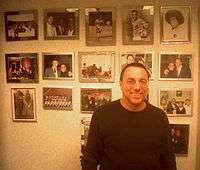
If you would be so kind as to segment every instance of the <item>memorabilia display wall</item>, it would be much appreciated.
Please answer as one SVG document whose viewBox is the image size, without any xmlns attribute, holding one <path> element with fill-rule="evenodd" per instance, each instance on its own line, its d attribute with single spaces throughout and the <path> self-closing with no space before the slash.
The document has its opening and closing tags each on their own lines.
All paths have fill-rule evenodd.
<svg viewBox="0 0 200 170">
<path fill-rule="evenodd" d="M 195 170 L 199 163 L 197 145 L 200 134 L 196 131 L 200 125 L 198 118 L 199 109 L 197 104 L 200 99 L 198 95 L 200 82 L 199 69 L 199 24 L 198 14 L 200 6 L 197 1 L 193 0 L 190 4 L 184 4 L 179 0 L 175 3 L 171 0 L 167 4 L 161 1 L 155 5 L 148 5 L 143 0 L 139 3 L 126 3 L 120 0 L 120 4 L 114 4 L 115 0 L 110 0 L 106 3 L 94 1 L 60 2 L 53 2 L 44 0 L 32 3 L 20 0 L 18 4 L 11 0 L 3 1 L 0 14 L 0 20 L 4 22 L 0 23 L 0 91 L 2 98 L 0 102 L 1 111 L 0 118 L 0 150 L 2 150 L 2 163 L 0 163 L 0 169 L 15 170 L 37 169 L 80 170 L 80 157 L 87 141 L 87 137 L 91 118 L 96 108 L 121 97 L 119 82 L 120 72 L 126 64 L 136 62 L 144 64 L 147 68 L 150 74 L 148 99 L 150 103 L 161 108 L 167 115 L 170 123 L 172 139 L 175 150 L 178 170 Z"/>
</svg>

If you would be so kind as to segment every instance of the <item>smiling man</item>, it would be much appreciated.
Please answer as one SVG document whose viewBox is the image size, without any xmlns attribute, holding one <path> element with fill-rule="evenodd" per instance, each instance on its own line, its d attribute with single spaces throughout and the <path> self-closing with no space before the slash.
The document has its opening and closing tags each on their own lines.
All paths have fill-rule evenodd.
<svg viewBox="0 0 200 170">
<path fill-rule="evenodd" d="M 96 170 L 98 165 L 100 165 L 100 170 L 176 170 L 176 164 L 171 139 L 168 119 L 164 112 L 160 109 L 150 104 L 146 99 L 148 92 L 149 71 L 140 63 L 133 63 L 125 66 L 122 71 L 120 77 L 120 85 L 122 93 L 122 98 L 112 102 L 97 109 L 92 118 L 89 132 L 87 145 L 83 153 L 83 156 L 81 161 L 83 170 Z"/>
</svg>

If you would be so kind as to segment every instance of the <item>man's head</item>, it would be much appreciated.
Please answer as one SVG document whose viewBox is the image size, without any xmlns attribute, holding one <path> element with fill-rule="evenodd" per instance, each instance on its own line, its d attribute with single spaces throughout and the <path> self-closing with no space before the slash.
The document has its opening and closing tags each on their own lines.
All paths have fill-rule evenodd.
<svg viewBox="0 0 200 170">
<path fill-rule="evenodd" d="M 61 72 L 66 72 L 67 71 L 67 67 L 66 64 L 61 64 L 60 67 Z"/>
<path fill-rule="evenodd" d="M 176 58 L 175 60 L 175 64 L 176 68 L 180 67 L 182 64 L 182 62 L 180 58 Z"/>
<path fill-rule="evenodd" d="M 59 63 L 57 59 L 53 59 L 55 60 L 52 60 L 52 67 L 57 67 Z"/>
<path fill-rule="evenodd" d="M 170 62 L 168 65 L 168 67 L 169 71 L 173 71 L 175 68 L 175 66 L 173 62 Z"/>
<path fill-rule="evenodd" d="M 132 10 L 131 13 L 133 19 L 136 20 L 138 17 L 138 11 L 136 10 Z"/>
<path fill-rule="evenodd" d="M 146 103 L 145 104 L 146 97 L 148 93 L 148 82 L 150 74 L 149 73 L 145 66 L 139 63 L 132 63 L 127 65 L 122 69 L 122 71 L 120 77 L 120 85 L 123 96 L 122 97 L 122 102 L 125 107 L 130 110 L 135 110 L 132 108 L 139 110 L 143 109 Z"/>
<path fill-rule="evenodd" d="M 54 17 L 50 16 L 48 18 L 48 23 L 51 24 L 53 23 L 53 18 Z"/>
<path fill-rule="evenodd" d="M 132 54 L 128 54 L 127 57 L 127 64 L 133 63 L 134 62 L 134 58 Z"/>
<path fill-rule="evenodd" d="M 177 10 L 171 10 L 167 11 L 165 15 L 165 20 L 173 27 L 171 28 L 175 28 L 180 25 L 184 23 L 184 18 L 181 12 Z"/>
</svg>

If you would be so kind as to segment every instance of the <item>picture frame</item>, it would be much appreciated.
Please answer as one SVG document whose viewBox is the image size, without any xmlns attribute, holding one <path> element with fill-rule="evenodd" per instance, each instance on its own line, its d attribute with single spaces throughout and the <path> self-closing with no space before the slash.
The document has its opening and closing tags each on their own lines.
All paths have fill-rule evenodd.
<svg viewBox="0 0 200 170">
<path fill-rule="evenodd" d="M 159 89 L 159 106 L 167 115 L 168 116 L 177 116 L 181 117 L 186 116 L 192 116 L 193 108 L 193 89 L 191 88 L 179 88 L 169 89 L 165 88 L 167 89 Z"/>
<path fill-rule="evenodd" d="M 161 20 L 161 43 L 165 44 L 174 43 L 189 43 L 191 40 L 191 25 L 190 21 L 191 15 L 191 7 L 189 6 L 163 6 L 160 8 Z"/>
<path fill-rule="evenodd" d="M 182 155 L 184 156 L 188 154 L 189 137 L 189 131 L 190 127 L 189 124 L 170 124 L 170 129 L 172 142 L 176 156 L 182 156 Z"/>
<path fill-rule="evenodd" d="M 91 114 L 95 111 L 98 107 L 110 102 L 111 102 L 112 98 L 112 91 L 111 89 L 101 88 L 81 88 L 81 111 L 82 113 Z"/>
<path fill-rule="evenodd" d="M 53 87 L 52 87 L 43 87 L 43 109 L 46 110 L 60 110 L 71 111 L 73 110 L 72 95 L 72 88 Z"/>
<path fill-rule="evenodd" d="M 82 117 L 81 120 L 81 152 L 83 153 L 85 149 L 87 142 L 89 131 L 91 121 L 91 117 Z"/>
<path fill-rule="evenodd" d="M 79 78 L 80 82 L 81 82 L 88 83 L 86 82 L 95 83 L 107 83 L 114 82 L 114 78 L 115 66 L 114 62 L 115 58 L 115 52 L 109 51 L 101 51 L 97 52 L 80 52 L 78 53 L 79 59 Z"/>
<path fill-rule="evenodd" d="M 175 80 L 180 81 L 178 80 L 192 81 L 193 77 L 193 57 L 191 53 L 182 53 L 173 52 L 169 53 L 160 53 L 159 56 L 159 80 Z"/>
<path fill-rule="evenodd" d="M 122 26 L 123 24 L 122 31 L 123 41 L 123 45 L 136 45 L 149 44 L 153 44 L 154 38 L 154 6 L 149 6 L 142 5 L 138 6 L 124 6 L 122 9 L 123 13 L 122 14 Z"/>
<path fill-rule="evenodd" d="M 123 52 L 121 53 L 120 54 L 120 70 L 122 70 L 127 64 L 134 63 L 134 62 L 143 64 L 147 69 L 150 75 L 151 80 L 153 76 L 152 77 L 153 71 L 153 64 L 152 59 L 153 53 L 151 52 Z"/>
<path fill-rule="evenodd" d="M 74 53 L 70 52 L 66 52 L 68 53 L 43 53 L 43 79 L 46 80 L 74 80 L 74 73 L 75 69 L 74 65 Z"/>
<path fill-rule="evenodd" d="M 87 8 L 85 9 L 86 29 L 86 45 L 89 46 L 112 46 L 116 44 L 116 10 L 115 8 L 111 8 L 107 7 L 109 8 Z"/>
<path fill-rule="evenodd" d="M 79 38 L 79 9 L 77 8 L 64 8 L 62 9 L 45 9 L 44 12 L 44 39 L 47 40 L 78 40 Z"/>
<path fill-rule="evenodd" d="M 6 66 L 6 71 L 7 83 L 38 83 L 39 81 L 38 62 L 38 54 L 36 53 L 12 53 L 8 54 L 5 54 Z"/>
<path fill-rule="evenodd" d="M 36 101 L 35 88 L 11 88 L 11 92 L 12 110 L 12 115 L 13 121 L 18 121 L 23 122 L 21 121 L 30 122 L 35 122 L 37 121 L 36 108 Z"/>
<path fill-rule="evenodd" d="M 23 10 L 19 11 L 12 11 L 6 12 L 4 13 L 5 23 L 5 29 L 6 41 L 17 41 L 34 40 L 38 40 L 38 14 L 37 10 Z"/>
</svg>

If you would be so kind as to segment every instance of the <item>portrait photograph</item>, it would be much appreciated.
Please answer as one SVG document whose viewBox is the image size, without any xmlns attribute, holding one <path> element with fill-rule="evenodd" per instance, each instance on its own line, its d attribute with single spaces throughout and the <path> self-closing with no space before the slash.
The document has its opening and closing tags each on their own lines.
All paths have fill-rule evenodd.
<svg viewBox="0 0 200 170">
<path fill-rule="evenodd" d="M 193 68 L 193 61 L 192 54 L 171 53 L 170 53 L 163 53 L 159 55 L 159 79 L 162 80 L 192 80 Z"/>
<path fill-rule="evenodd" d="M 38 54 L 36 53 L 18 53 L 14 54 L 14 53 L 12 54 L 5 54 L 6 66 L 7 83 L 37 83 L 39 82 L 38 71 Z"/>
<path fill-rule="evenodd" d="M 179 156 L 188 154 L 189 135 L 189 124 L 170 124 L 170 129 L 172 142 L 176 156 Z"/>
<path fill-rule="evenodd" d="M 182 43 L 190 42 L 191 37 L 190 28 L 190 16 L 191 10 L 190 6 L 164 6 L 160 8 L 161 16 L 161 43 L 179 43 L 184 42 Z"/>
<path fill-rule="evenodd" d="M 68 110 L 68 111 L 72 110 L 72 88 L 61 88 L 47 87 L 43 87 L 43 109 L 48 110 Z"/>
<path fill-rule="evenodd" d="M 125 53 L 120 53 L 120 69 L 122 70 L 127 64 L 136 63 L 140 63 L 144 65 L 147 69 L 149 72 L 151 76 L 152 79 L 152 53 L 150 52 L 123 52 Z"/>
<path fill-rule="evenodd" d="M 14 121 L 37 121 L 36 112 L 36 107 L 35 100 L 36 102 L 35 95 L 35 88 L 11 88 L 12 107 L 13 122 Z"/>
<path fill-rule="evenodd" d="M 81 150 L 82 154 L 85 148 L 86 147 L 87 141 L 89 130 L 91 119 L 91 117 L 82 117 L 81 122 Z"/>
<path fill-rule="evenodd" d="M 86 45 L 89 46 L 94 46 L 105 45 L 103 46 L 115 45 L 116 43 L 116 12 L 115 8 L 87 8 L 86 10 L 85 8 L 86 27 Z"/>
<path fill-rule="evenodd" d="M 74 80 L 74 53 L 43 53 L 43 79 L 48 80 Z"/>
<path fill-rule="evenodd" d="M 159 92 L 159 107 L 169 116 L 192 116 L 193 106 L 193 90 L 188 88 L 189 89 L 160 89 Z"/>
<path fill-rule="evenodd" d="M 77 8 L 64 8 L 62 9 L 48 9 L 44 10 L 44 36 L 45 40 L 65 40 L 69 39 L 72 40 L 74 39 L 75 40 L 79 39 L 79 9 Z"/>
<path fill-rule="evenodd" d="M 122 17 L 123 33 L 123 43 L 124 45 L 139 44 L 153 44 L 154 32 L 154 7 L 152 6 L 125 6 L 127 7 L 123 7 L 122 11 L 123 11 Z"/>
<path fill-rule="evenodd" d="M 107 83 L 114 82 L 114 72 L 115 72 L 114 68 L 114 64 L 115 52 L 111 52 L 109 51 L 107 52 L 80 52 L 78 53 L 79 59 L 79 76 L 80 82 L 102 83 Z"/>
<path fill-rule="evenodd" d="M 89 88 L 81 88 L 81 112 L 84 113 L 93 113 L 98 107 L 108 103 L 111 102 L 112 98 L 111 92 L 112 93 L 111 89 Z"/>
<path fill-rule="evenodd" d="M 5 12 L 4 14 L 5 20 L 5 25 L 6 41 L 15 41 L 34 40 L 38 40 L 38 14 L 37 10 L 24 10 L 22 11 Z"/>
</svg>

